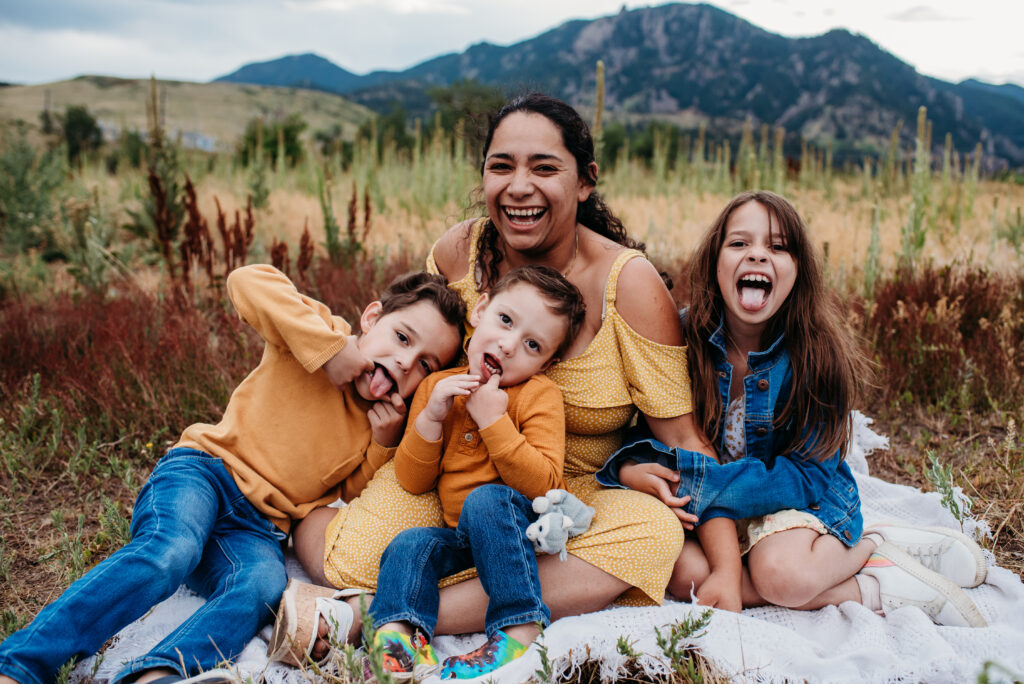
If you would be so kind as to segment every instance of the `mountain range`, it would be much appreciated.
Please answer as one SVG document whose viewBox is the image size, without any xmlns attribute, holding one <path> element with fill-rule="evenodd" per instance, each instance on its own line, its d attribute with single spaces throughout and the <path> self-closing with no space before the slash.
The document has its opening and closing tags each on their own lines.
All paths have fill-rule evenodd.
<svg viewBox="0 0 1024 684">
<path fill-rule="evenodd" d="M 690 125 L 703 120 L 712 131 L 735 135 L 744 120 L 781 126 L 814 142 L 830 140 L 838 155 L 880 153 L 897 125 L 905 139 L 913 136 L 919 105 L 927 106 L 934 144 L 940 147 L 948 131 L 960 152 L 970 152 L 980 140 L 987 159 L 1014 166 L 1024 165 L 1024 88 L 1013 85 L 994 85 L 971 79 L 956 84 L 925 76 L 863 36 L 839 29 L 815 37 L 791 38 L 772 33 L 711 5 L 677 3 L 627 10 L 598 19 L 569 21 L 537 36 L 506 47 L 480 42 L 459 53 L 445 54 L 403 70 L 354 74 L 313 53 L 249 64 L 215 80 L 254 84 L 310 88 L 334 92 L 382 112 L 398 104 L 419 115 L 429 108 L 428 88 L 470 78 L 511 92 L 538 88 L 585 109 L 594 107 L 597 60 L 605 63 L 606 109 L 610 117 L 662 118 Z"/>
</svg>

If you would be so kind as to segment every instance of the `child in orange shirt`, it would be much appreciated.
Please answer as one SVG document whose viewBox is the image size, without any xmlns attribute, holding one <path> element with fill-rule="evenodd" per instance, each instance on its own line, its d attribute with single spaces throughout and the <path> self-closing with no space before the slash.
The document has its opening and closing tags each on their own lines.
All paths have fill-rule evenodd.
<svg viewBox="0 0 1024 684">
<path fill-rule="evenodd" d="M 552 268 L 529 265 L 512 270 L 480 299 L 469 320 L 475 328 L 467 346 L 468 365 L 431 375 L 418 390 L 410 411 L 410 422 L 394 460 L 400 484 L 413 494 L 438 489 L 447 528 L 413 528 L 400 533 L 383 552 L 377 593 L 369 609 L 379 641 L 390 656 L 384 664 L 395 675 L 431 673 L 438 666 L 428 643 L 437 621 L 438 580 L 475 565 L 489 599 L 486 621 L 487 643 L 475 652 L 445 660 L 442 678 L 482 676 L 522 654 L 539 632 L 537 623 L 549 624 L 550 614 L 542 599 L 535 554 L 524 530 L 534 518 L 532 499 L 554 488 L 563 488 L 564 410 L 560 389 L 541 373 L 569 347 L 583 321 L 584 308 L 579 290 Z"/>
<path fill-rule="evenodd" d="M 239 315 L 267 342 L 259 366 L 236 388 L 218 425 L 192 424 L 156 466 L 137 498 L 131 522 L 132 541 L 79 579 L 23 629 L 0 644 L 0 684 L 51 682 L 65 661 L 94 654 L 107 639 L 173 593 L 183 582 L 209 600 L 193 615 L 146 654 L 127 663 L 114 680 L 145 682 L 230 681 L 232 673 L 208 669 L 236 656 L 269 619 L 287 580 L 282 547 L 293 521 L 341 496 L 347 500 L 358 494 L 376 470 L 393 455 L 404 426 L 406 400 L 428 374 L 446 366 L 458 352 L 466 307 L 439 276 L 420 273 L 399 278 L 360 317 L 361 334 L 353 336 L 350 325 L 322 304 L 300 294 L 284 274 L 270 266 L 256 265 L 234 270 L 227 280 L 227 291 Z"/>
</svg>

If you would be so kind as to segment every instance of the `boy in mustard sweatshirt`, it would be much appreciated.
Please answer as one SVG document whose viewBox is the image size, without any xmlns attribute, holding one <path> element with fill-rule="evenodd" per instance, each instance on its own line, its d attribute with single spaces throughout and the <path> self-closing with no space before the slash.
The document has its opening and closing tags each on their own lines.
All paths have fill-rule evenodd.
<svg viewBox="0 0 1024 684">
<path fill-rule="evenodd" d="M 53 680 L 66 660 L 93 655 L 107 639 L 173 593 L 184 582 L 208 601 L 146 655 L 128 662 L 113 682 L 225 681 L 231 673 L 209 669 L 238 655 L 269 618 L 285 587 L 286 575 L 282 548 L 293 521 L 340 497 L 349 500 L 360 492 L 376 470 L 393 455 L 404 426 L 405 401 L 427 375 L 449 365 L 459 348 L 465 311 L 461 298 L 439 277 L 420 272 L 399 278 L 359 317 L 360 335 L 322 304 L 299 293 L 284 274 L 270 266 L 256 265 L 234 270 L 227 280 L 227 291 L 239 315 L 267 342 L 260 363 L 233 392 L 220 423 L 191 425 L 157 465 L 137 498 L 131 522 L 132 541 L 73 584 L 26 627 L 0 644 L 0 684 L 42 684 Z"/>
<path fill-rule="evenodd" d="M 447 528 L 413 528 L 398 534 L 382 555 L 378 589 L 369 611 L 387 657 L 384 667 L 398 677 L 435 671 L 437 662 L 428 643 L 437 621 L 438 580 L 475 565 L 489 599 L 486 621 L 487 643 L 475 652 L 446 660 L 441 678 L 482 676 L 522 654 L 539 632 L 537 623 L 549 624 L 550 614 L 542 599 L 534 548 L 523 532 L 534 517 L 531 500 L 554 488 L 564 488 L 563 469 L 565 430 L 563 400 L 557 385 L 541 373 L 569 347 L 583 321 L 584 307 L 579 290 L 552 268 L 527 265 L 510 271 L 479 302 L 469 318 L 474 330 L 467 347 L 468 365 L 431 375 L 418 390 L 410 410 L 410 422 L 394 460 L 400 484 L 413 494 L 438 489 Z"/>
</svg>

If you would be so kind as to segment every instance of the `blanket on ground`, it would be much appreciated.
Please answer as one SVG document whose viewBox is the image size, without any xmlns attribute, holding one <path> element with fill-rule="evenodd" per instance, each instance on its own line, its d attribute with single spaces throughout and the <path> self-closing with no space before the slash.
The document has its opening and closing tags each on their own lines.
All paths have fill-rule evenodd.
<svg viewBox="0 0 1024 684">
<path fill-rule="evenodd" d="M 992 681 L 1024 679 L 1024 585 L 1014 573 L 994 565 L 994 557 L 987 553 L 990 567 L 987 582 L 978 588 L 966 590 L 989 622 L 988 628 L 974 629 L 936 626 L 917 608 L 902 608 L 883 618 L 854 602 L 809 612 L 770 607 L 748 609 L 739 614 L 717 611 L 695 645 L 736 681 L 778 682 L 799 681 L 832 682 L 974 682 L 984 670 Z M 638 608 L 614 607 L 595 613 L 555 621 L 541 637 L 555 677 L 571 673 L 587 660 L 600 661 L 602 679 L 608 682 L 625 675 L 626 658 L 615 647 L 620 636 L 625 636 L 640 656 L 637 664 L 652 676 L 668 672 L 668 665 L 656 643 L 655 627 L 667 634 L 666 626 L 704 610 L 691 604 L 668 601 L 660 607 Z M 858 414 L 848 459 L 857 476 L 866 524 L 895 520 L 918 525 L 959 527 L 959 523 L 940 503 L 940 495 L 885 482 L 869 475 L 866 456 L 875 449 L 888 447 L 888 440 L 869 429 L 870 420 Z M 101 655 L 78 663 L 71 680 L 109 680 L 128 658 L 143 654 L 201 605 L 202 599 L 183 588 L 116 636 Z M 309 679 L 296 669 L 266 661 L 264 637 L 254 638 L 233 665 L 241 678 L 277 684 L 298 684 Z M 526 655 L 493 674 L 494 682 L 524 682 L 542 665 L 536 644 Z M 484 642 L 483 634 L 456 637 L 439 637 L 433 641 L 440 657 L 468 651 Z M 987 526 L 968 519 L 964 531 L 981 537 L 988 533 Z M 298 563 L 289 559 L 289 576 L 305 577 Z"/>
</svg>

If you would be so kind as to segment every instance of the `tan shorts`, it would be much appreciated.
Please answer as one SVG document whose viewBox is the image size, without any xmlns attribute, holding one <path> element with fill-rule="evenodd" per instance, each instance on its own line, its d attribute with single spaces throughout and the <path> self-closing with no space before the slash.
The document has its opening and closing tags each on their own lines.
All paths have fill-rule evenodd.
<svg viewBox="0 0 1024 684">
<path fill-rule="evenodd" d="M 741 553 L 745 554 L 757 543 L 772 534 L 790 529 L 801 528 L 809 528 L 821 534 L 829 534 L 828 530 L 818 518 L 808 513 L 792 509 L 786 509 L 770 514 L 736 521 Z"/>
</svg>

